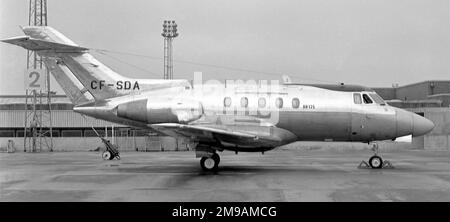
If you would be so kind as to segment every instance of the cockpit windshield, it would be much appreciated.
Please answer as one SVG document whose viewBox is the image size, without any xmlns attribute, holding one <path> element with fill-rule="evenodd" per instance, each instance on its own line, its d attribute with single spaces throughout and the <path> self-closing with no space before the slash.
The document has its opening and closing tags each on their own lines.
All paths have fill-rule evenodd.
<svg viewBox="0 0 450 222">
<path fill-rule="evenodd" d="M 375 102 L 376 103 L 381 105 L 385 105 L 386 104 L 384 100 L 377 94 L 373 93 L 374 94 L 370 94 L 370 96 Z"/>
</svg>

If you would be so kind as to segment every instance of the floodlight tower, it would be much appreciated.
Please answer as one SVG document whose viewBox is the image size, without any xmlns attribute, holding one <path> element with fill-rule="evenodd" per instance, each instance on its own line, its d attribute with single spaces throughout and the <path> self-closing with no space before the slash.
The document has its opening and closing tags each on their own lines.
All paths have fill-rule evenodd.
<svg viewBox="0 0 450 222">
<path fill-rule="evenodd" d="M 28 25 L 33 26 L 47 26 L 47 1 L 45 0 L 30 0 L 29 3 L 29 10 Z M 27 57 L 27 68 L 33 68 L 35 69 L 40 68 L 40 69 L 44 68 L 42 62 L 40 58 L 34 51 L 28 50 Z"/>
<path fill-rule="evenodd" d="M 174 38 L 178 36 L 177 29 L 177 24 L 172 20 L 165 20 L 163 24 L 163 30 L 162 35 L 164 38 L 164 79 L 173 79 L 173 58 L 172 51 L 173 53 L 172 44 L 173 38 Z"/>
<path fill-rule="evenodd" d="M 26 86 L 25 109 L 24 142 L 24 151 L 34 152 L 42 150 L 43 141 L 49 151 L 53 151 L 51 107 L 50 73 L 43 63 L 42 58 L 33 51 L 28 50 L 27 55 L 27 77 L 33 77 L 34 83 Z M 29 0 L 28 26 L 47 26 L 47 0 Z M 45 74 L 46 75 L 41 77 L 45 78 L 45 88 L 41 88 L 40 84 L 34 84 L 39 81 L 40 76 L 39 73 Z M 28 109 L 28 100 L 30 96 L 30 101 L 31 109 Z M 41 70 L 41 72 L 36 72 L 35 70 Z"/>
</svg>

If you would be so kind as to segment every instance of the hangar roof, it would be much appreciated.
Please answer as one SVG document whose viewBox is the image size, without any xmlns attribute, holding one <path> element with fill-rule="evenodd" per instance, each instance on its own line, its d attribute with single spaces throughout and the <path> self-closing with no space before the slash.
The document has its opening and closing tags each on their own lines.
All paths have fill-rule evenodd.
<svg viewBox="0 0 450 222">
<path fill-rule="evenodd" d="M 373 91 L 371 88 L 363 86 L 357 85 L 336 84 L 312 84 L 292 83 L 284 83 L 284 85 L 296 85 L 309 86 L 336 91 L 353 92 L 372 91 Z"/>
</svg>

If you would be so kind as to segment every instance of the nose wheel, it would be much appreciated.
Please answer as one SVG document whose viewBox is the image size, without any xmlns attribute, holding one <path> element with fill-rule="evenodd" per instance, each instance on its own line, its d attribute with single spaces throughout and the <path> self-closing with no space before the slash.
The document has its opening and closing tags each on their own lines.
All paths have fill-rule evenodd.
<svg viewBox="0 0 450 222">
<path fill-rule="evenodd" d="M 394 168 L 390 161 L 385 160 L 384 162 L 382 158 L 378 153 L 379 149 L 378 150 L 378 145 L 377 143 L 373 143 L 372 148 L 373 153 L 374 151 L 374 155 L 369 158 L 368 162 L 364 161 L 364 160 L 359 164 L 358 168 L 370 168 L 374 169 L 389 168 Z"/>
<path fill-rule="evenodd" d="M 369 162 L 369 166 L 374 169 L 379 169 L 383 167 L 383 161 L 381 157 L 379 156 L 375 155 L 371 157 L 370 156 Z"/>
<path fill-rule="evenodd" d="M 205 156 L 201 158 L 200 163 L 201 166 L 203 170 L 208 171 L 216 171 L 220 162 L 220 158 L 218 154 L 217 153 L 214 153 L 210 156 Z"/>
</svg>

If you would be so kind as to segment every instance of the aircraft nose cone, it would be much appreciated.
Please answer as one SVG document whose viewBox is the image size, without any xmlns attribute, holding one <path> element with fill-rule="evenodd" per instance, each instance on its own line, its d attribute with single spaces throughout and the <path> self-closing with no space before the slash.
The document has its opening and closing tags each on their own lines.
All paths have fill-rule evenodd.
<svg viewBox="0 0 450 222">
<path fill-rule="evenodd" d="M 431 131 L 435 126 L 434 123 L 426 118 L 414 113 L 401 109 L 396 109 L 397 129 L 397 137 L 406 136 L 406 135 L 419 136 L 424 135 Z"/>
<path fill-rule="evenodd" d="M 412 135 L 415 136 L 419 136 L 424 135 L 431 131 L 435 126 L 433 122 L 428 119 L 416 114 L 414 114 L 413 119 L 413 130 Z"/>
<path fill-rule="evenodd" d="M 397 137 L 403 137 L 401 136 L 411 135 L 413 130 L 413 118 L 412 118 L 414 114 L 405 110 L 401 109 L 396 109 L 397 130 Z"/>
</svg>

